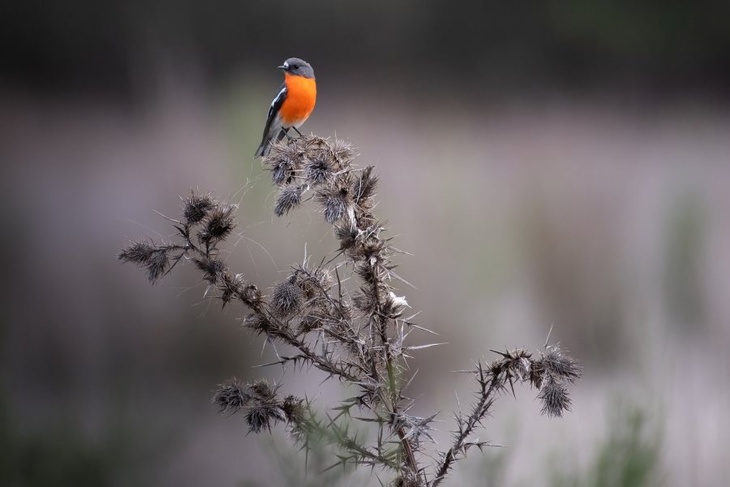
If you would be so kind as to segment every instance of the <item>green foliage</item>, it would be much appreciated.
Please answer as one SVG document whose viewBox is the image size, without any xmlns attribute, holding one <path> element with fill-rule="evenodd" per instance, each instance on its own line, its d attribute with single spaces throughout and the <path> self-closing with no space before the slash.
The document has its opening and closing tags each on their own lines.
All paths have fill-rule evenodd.
<svg viewBox="0 0 730 487">
<path fill-rule="evenodd" d="M 702 204 L 694 194 L 688 194 L 678 199 L 670 215 L 667 224 L 666 247 L 665 251 L 666 259 L 664 281 L 664 288 L 666 295 L 667 305 L 672 315 L 674 323 L 682 327 L 692 328 L 703 321 L 703 308 L 701 282 L 700 283 L 702 249 L 704 242 L 705 228 L 704 213 Z"/>
<path fill-rule="evenodd" d="M 7 402 L 0 393 L 0 486 L 42 487 L 51 486 L 60 487 L 130 485 L 142 486 L 156 485 L 148 463 L 159 460 L 159 456 L 151 453 L 158 445 L 146 444 L 145 448 L 139 448 L 143 444 L 137 429 L 118 423 L 111 425 L 95 439 L 89 438 L 77 422 L 62 413 L 48 426 L 36 433 L 20 433 L 10 413 Z"/>
<path fill-rule="evenodd" d="M 647 411 L 635 406 L 620 405 L 611 408 L 607 438 L 599 445 L 596 455 L 585 472 L 557 472 L 551 482 L 552 487 L 645 487 L 659 484 L 660 478 L 659 457 L 661 446 L 661 435 L 656 426 L 651 423 L 650 416 Z"/>
<path fill-rule="evenodd" d="M 379 1 L 361 2 L 297 1 L 248 2 L 179 0 L 154 0 L 141 2 L 74 0 L 72 9 L 64 2 L 16 2 L 0 16 L 0 29 L 5 36 L 4 67 L 13 77 L 40 87 L 62 87 L 81 88 L 91 85 L 104 90 L 134 91 L 135 62 L 168 63 L 170 59 L 156 59 L 154 45 L 169 47 L 172 59 L 195 59 L 215 82 L 239 70 L 250 71 L 249 63 L 264 64 L 295 48 L 297 52 L 316 53 L 317 64 L 349 79 L 362 74 L 397 73 L 397 80 L 409 75 L 421 85 L 434 76 L 452 80 L 457 87 L 470 80 L 481 89 L 487 80 L 521 79 L 532 85 L 534 78 L 573 80 L 576 72 L 598 82 L 622 79 L 627 71 L 656 81 L 659 88 L 680 78 L 728 81 L 728 48 L 730 44 L 730 8 L 728 2 L 704 0 L 690 2 L 555 0 L 526 7 L 508 2 Z M 345 47 L 335 40 L 344 38 L 354 40 Z M 464 76 L 463 69 L 474 70 L 479 76 Z M 426 65 L 431 76 L 421 78 Z M 505 86 L 493 82 L 493 90 Z M 321 31 L 328 35 L 309 35 Z"/>
</svg>

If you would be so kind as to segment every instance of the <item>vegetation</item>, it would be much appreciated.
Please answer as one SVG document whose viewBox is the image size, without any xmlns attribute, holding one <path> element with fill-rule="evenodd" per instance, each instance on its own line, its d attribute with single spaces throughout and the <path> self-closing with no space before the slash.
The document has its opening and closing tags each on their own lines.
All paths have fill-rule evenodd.
<svg viewBox="0 0 730 487">
<path fill-rule="evenodd" d="M 338 249 L 315 264 L 311 256 L 292 268 L 289 276 L 265 294 L 244 276 L 231 271 L 221 257 L 221 246 L 233 231 L 236 206 L 219 202 L 210 195 L 194 193 L 184 199 L 181 219 L 170 219 L 177 233 L 177 242 L 135 241 L 122 250 L 118 258 L 144 268 L 151 283 L 159 281 L 181 262 L 192 262 L 224 307 L 239 301 L 251 311 L 243 322 L 247 329 L 263 336 L 276 348 L 277 360 L 269 364 L 292 369 L 316 368 L 355 392 L 327 411 L 319 411 L 312 399 L 280 394 L 278 385 L 261 379 L 247 384 L 232 378 L 219 387 L 212 400 L 221 413 L 244 415 L 250 432 L 261 433 L 283 423 L 295 443 L 308 450 L 323 445 L 331 450 L 332 465 L 365 466 L 385 471 L 395 486 L 439 486 L 456 463 L 471 451 L 489 445 L 474 434 L 488 417 L 497 398 L 504 393 L 514 394 L 514 384 L 525 383 L 537 390 L 543 413 L 559 417 L 571 407 L 567 386 L 581 376 L 577 363 L 554 344 L 535 352 L 519 349 L 500 352 L 492 363 L 477 362 L 468 373 L 474 377 L 475 399 L 465 412 L 457 404 L 451 444 L 443 451 L 427 448 L 436 415 L 424 418 L 408 414 L 414 402 L 405 394 L 412 375 L 409 366 L 413 353 L 439 344 L 409 345 L 408 337 L 415 332 L 430 333 L 407 315 L 407 298 L 396 295 L 391 281 L 403 279 L 395 272 L 394 255 L 398 254 L 382 222 L 374 215 L 376 179 L 373 167 L 358 168 L 354 164 L 354 153 L 346 143 L 306 135 L 275 145 L 265 161 L 279 192 L 273 212 L 280 217 L 308 201 L 317 204 L 326 222 L 332 226 Z M 375 433 L 369 441 L 365 431 Z"/>
</svg>

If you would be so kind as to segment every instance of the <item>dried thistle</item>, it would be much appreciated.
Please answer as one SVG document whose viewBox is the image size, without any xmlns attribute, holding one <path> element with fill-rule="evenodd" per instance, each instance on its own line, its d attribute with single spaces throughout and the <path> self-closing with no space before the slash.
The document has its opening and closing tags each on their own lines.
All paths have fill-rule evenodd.
<svg viewBox="0 0 730 487">
<path fill-rule="evenodd" d="M 271 300 L 271 305 L 272 309 L 277 316 L 284 318 L 295 313 L 301 308 L 303 296 L 302 290 L 292 282 L 288 280 L 275 285 Z"/>
<path fill-rule="evenodd" d="M 218 407 L 219 413 L 224 414 L 235 414 L 247 405 L 251 398 L 244 385 L 234 378 L 225 384 L 221 385 L 212 398 L 212 402 Z"/>
<path fill-rule="evenodd" d="M 202 226 L 198 233 L 198 239 L 202 244 L 209 245 L 217 243 L 225 239 L 231 233 L 235 226 L 233 219 L 233 212 L 236 208 L 236 205 L 215 205 L 210 209 L 200 223 Z"/>
<path fill-rule="evenodd" d="M 149 281 L 154 283 L 166 273 L 170 266 L 169 247 L 165 246 L 155 246 L 152 242 L 141 241 L 134 242 L 128 247 L 124 249 L 119 253 L 118 258 L 123 261 L 137 264 L 139 266 L 146 269 Z"/>
<path fill-rule="evenodd" d="M 438 344 L 408 346 L 407 339 L 414 330 L 423 330 L 402 316 L 409 306 L 405 297 L 397 295 L 392 285 L 395 253 L 383 223 L 373 214 L 377 178 L 372 167 L 358 168 L 353 164 L 355 155 L 348 143 L 314 136 L 305 136 L 276 143 L 264 160 L 278 189 L 274 213 L 280 217 L 311 200 L 331 226 L 339 247 L 332 257 L 324 257 L 319 266 L 299 265 L 266 296 L 242 275 L 232 272 L 219 256 L 219 245 L 233 233 L 235 205 L 222 204 L 209 195 L 193 193 L 184 199 L 181 220 L 172 220 L 179 241 L 171 244 L 137 240 L 120 252 L 119 259 L 142 267 L 153 283 L 171 271 L 180 262 L 191 261 L 224 306 L 239 301 L 251 310 L 243 321 L 243 327 L 294 352 L 278 356 L 277 364 L 298 370 L 312 366 L 356 391 L 323 417 L 310 401 L 290 395 L 281 399 L 278 385 L 261 380 L 245 384 L 234 379 L 220 386 L 212 398 L 220 414 L 242 414 L 251 432 L 259 433 L 284 423 L 293 441 L 305 448 L 323 444 L 332 449 L 333 465 L 346 463 L 386 469 L 393 473 L 392 485 L 402 487 L 437 487 L 456 463 L 474 449 L 489 446 L 474 435 L 490 415 L 495 401 L 505 393 L 515 396 L 515 385 L 524 383 L 537 389 L 544 415 L 559 416 L 571 408 L 568 386 L 582 374 L 576 362 L 557 346 L 546 346 L 538 353 L 520 349 L 498 352 L 498 358 L 489 364 L 478 362 L 471 372 L 475 383 L 475 400 L 467 412 L 457 411 L 451 445 L 443 452 L 428 451 L 435 414 L 424 419 L 407 413 L 413 404 L 404 393 L 410 375 L 407 360 L 413 360 L 412 353 Z M 373 441 L 364 441 L 355 424 L 374 426 L 378 431 Z M 314 198 L 303 198 L 311 188 Z"/>
<path fill-rule="evenodd" d="M 226 268 L 224 263 L 216 258 L 195 258 L 192 259 L 196 266 L 203 274 L 203 279 L 210 283 L 212 285 L 218 284 L 222 279 L 223 275 L 225 274 Z"/>
<path fill-rule="evenodd" d="M 289 184 L 282 188 L 278 196 L 274 212 L 278 216 L 282 216 L 295 207 L 300 205 L 303 192 L 305 191 L 306 187 L 305 185 L 295 185 Z"/>
<path fill-rule="evenodd" d="M 191 225 L 199 223 L 207 216 L 209 211 L 216 207 L 215 203 L 210 195 L 199 195 L 193 192 L 191 195 L 183 200 L 184 205 L 183 214 L 184 221 Z"/>
</svg>

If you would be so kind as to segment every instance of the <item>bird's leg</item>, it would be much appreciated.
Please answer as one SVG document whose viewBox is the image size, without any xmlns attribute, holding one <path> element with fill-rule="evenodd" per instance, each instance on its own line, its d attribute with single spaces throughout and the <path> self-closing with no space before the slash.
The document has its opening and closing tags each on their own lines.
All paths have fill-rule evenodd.
<svg viewBox="0 0 730 487">
<path fill-rule="evenodd" d="M 295 127 L 291 127 L 298 135 L 300 137 L 302 136 L 301 132 Z"/>
<path fill-rule="evenodd" d="M 284 137 L 288 135 L 288 128 L 282 128 L 277 136 L 276 141 L 276 142 L 280 142 Z"/>
</svg>

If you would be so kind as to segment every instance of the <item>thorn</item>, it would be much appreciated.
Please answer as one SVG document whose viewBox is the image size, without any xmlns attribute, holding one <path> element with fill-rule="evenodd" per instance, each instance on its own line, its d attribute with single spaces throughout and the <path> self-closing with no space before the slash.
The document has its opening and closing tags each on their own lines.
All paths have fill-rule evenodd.
<svg viewBox="0 0 730 487">
<path fill-rule="evenodd" d="M 492 349 L 490 349 L 488 350 L 503 357 L 504 358 L 508 358 L 510 357 L 509 353 L 502 352 Z"/>
<path fill-rule="evenodd" d="M 544 348 L 547 349 L 549 342 L 550 337 L 553 330 L 554 323 L 552 323 L 549 330 L 546 340 L 544 344 Z"/>
</svg>

